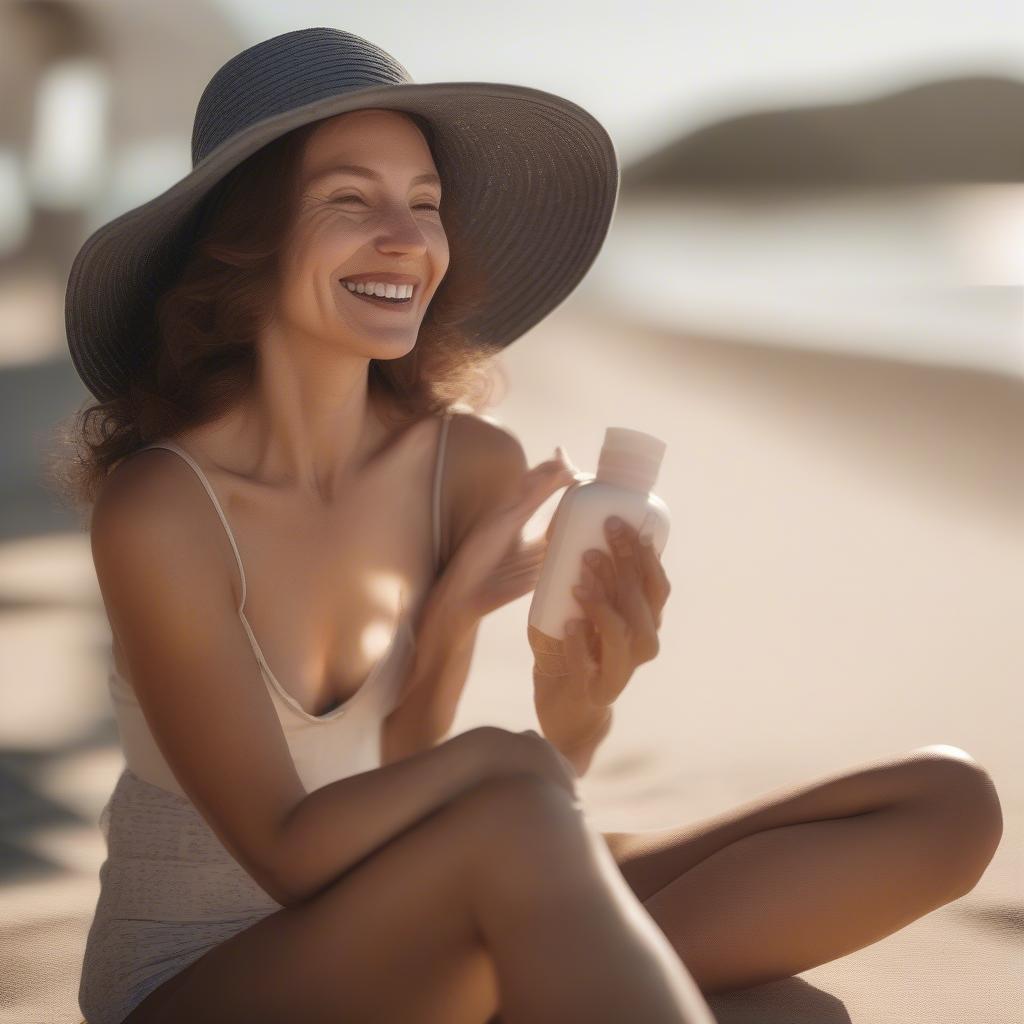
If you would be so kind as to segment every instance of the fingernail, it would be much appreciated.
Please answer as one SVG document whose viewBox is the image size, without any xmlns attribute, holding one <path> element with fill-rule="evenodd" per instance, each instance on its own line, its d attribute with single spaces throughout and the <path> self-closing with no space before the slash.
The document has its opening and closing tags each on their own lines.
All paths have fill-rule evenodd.
<svg viewBox="0 0 1024 1024">
<path fill-rule="evenodd" d="M 614 532 L 620 531 L 623 525 L 622 520 L 617 517 L 611 517 L 608 521 L 608 526 L 611 531 Z"/>
<path fill-rule="evenodd" d="M 566 625 L 566 633 L 570 635 L 575 635 L 577 631 L 577 624 L 575 620 L 570 620 Z"/>
</svg>

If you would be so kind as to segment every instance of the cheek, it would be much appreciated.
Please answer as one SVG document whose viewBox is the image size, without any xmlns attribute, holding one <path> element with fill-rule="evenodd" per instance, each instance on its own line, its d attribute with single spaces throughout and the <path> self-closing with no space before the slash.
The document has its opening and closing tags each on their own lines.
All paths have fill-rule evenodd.
<svg viewBox="0 0 1024 1024">
<path fill-rule="evenodd" d="M 305 246 L 315 246 L 324 239 L 336 239 L 346 236 L 359 237 L 366 231 L 361 225 L 362 218 L 353 217 L 336 205 L 324 204 L 311 211 L 300 226 L 301 237 Z"/>
<path fill-rule="evenodd" d="M 329 206 L 321 211 L 321 217 L 318 223 L 323 227 L 336 231 L 348 231 L 357 232 L 361 230 L 361 225 L 370 219 L 365 216 L 354 216 L 352 210 L 345 210 L 338 206 Z"/>
<path fill-rule="evenodd" d="M 440 281 L 446 273 L 450 264 L 450 249 L 447 238 L 442 229 L 439 228 L 436 240 L 431 245 L 433 259 L 437 272 L 437 280 Z"/>
<path fill-rule="evenodd" d="M 439 251 L 443 253 L 446 262 L 449 255 L 449 243 L 447 235 L 442 224 L 438 223 L 436 227 L 436 244 Z"/>
<path fill-rule="evenodd" d="M 326 256 L 318 258 L 314 249 L 305 249 L 299 258 L 288 266 L 280 282 L 279 303 L 282 312 L 292 321 L 307 321 L 327 304 L 333 305 L 336 300 L 331 293 L 331 265 Z"/>
</svg>

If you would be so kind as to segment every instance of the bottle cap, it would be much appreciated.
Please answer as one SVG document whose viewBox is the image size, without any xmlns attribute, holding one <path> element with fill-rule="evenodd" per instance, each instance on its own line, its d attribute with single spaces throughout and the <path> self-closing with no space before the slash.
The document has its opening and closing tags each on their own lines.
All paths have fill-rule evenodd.
<svg viewBox="0 0 1024 1024">
<path fill-rule="evenodd" d="M 625 427 L 607 427 L 600 455 L 596 479 L 646 492 L 650 491 L 656 482 L 667 444 L 653 435 Z"/>
</svg>

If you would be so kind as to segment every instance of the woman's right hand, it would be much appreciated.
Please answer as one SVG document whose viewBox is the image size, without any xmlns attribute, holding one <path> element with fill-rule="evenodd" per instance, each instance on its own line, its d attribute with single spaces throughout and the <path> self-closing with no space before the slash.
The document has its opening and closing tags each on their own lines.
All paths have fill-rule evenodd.
<svg viewBox="0 0 1024 1024">
<path fill-rule="evenodd" d="M 496 775 L 531 774 L 546 779 L 564 788 L 574 799 L 578 800 L 577 786 L 578 776 L 572 765 L 551 742 L 532 729 L 517 732 L 494 726 L 483 726 L 469 731 L 489 770 Z"/>
</svg>

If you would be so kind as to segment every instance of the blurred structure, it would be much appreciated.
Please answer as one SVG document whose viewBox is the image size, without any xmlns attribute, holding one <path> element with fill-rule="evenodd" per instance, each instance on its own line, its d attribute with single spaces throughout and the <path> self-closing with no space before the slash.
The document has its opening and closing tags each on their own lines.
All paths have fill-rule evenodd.
<svg viewBox="0 0 1024 1024">
<path fill-rule="evenodd" d="M 113 0 L 75 2 L 18 0 L 0 5 L 0 87 L 9 101 L 0 106 L 0 433 L 0 495 L 7 512 L 0 520 L 0 537 L 68 522 L 67 514 L 44 489 L 40 463 L 55 424 L 89 396 L 73 370 L 62 325 L 64 294 L 73 256 L 94 228 L 158 193 L 191 167 L 189 143 L 195 104 L 212 70 L 245 44 L 212 3 L 189 0 L 169 5 Z"/>
<path fill-rule="evenodd" d="M 165 5 L 133 3 L 129 0 L 17 0 L 0 7 L 0 80 L 5 96 L 18 98 L 0 107 L 0 139 L 4 165 L 0 206 L 4 220 L 0 243 L 4 272 L 13 264 L 38 264 L 59 275 L 69 264 L 87 233 L 125 209 L 152 196 L 162 180 L 170 182 L 189 169 L 189 140 L 195 104 L 210 71 L 244 44 L 238 34 L 226 23 L 214 3 L 196 0 Z"/>
</svg>

